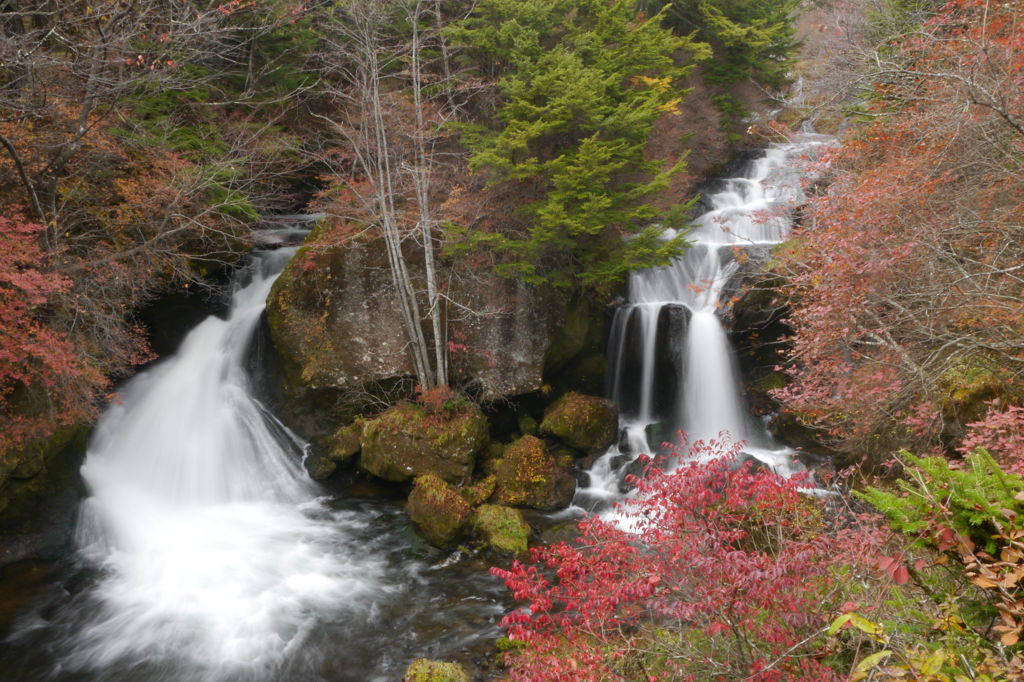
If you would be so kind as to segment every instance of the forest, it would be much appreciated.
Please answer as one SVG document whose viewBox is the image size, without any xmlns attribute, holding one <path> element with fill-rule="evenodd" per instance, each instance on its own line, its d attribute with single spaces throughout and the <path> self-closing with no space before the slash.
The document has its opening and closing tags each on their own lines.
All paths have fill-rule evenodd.
<svg viewBox="0 0 1024 682">
<path fill-rule="evenodd" d="M 19 679 L 639 680 L 897 680 L 994 682 L 1024 679 L 1024 74 L 1024 4 L 1013 0 L 7 0 L 0 2 L 0 639 L 0 662 Z M 471 628 L 444 620 L 445 605 L 477 600 L 495 611 Z M 18 582 L 29 567 L 45 566 L 30 590 Z M 183 616 L 173 601 L 203 603 Z"/>
</svg>

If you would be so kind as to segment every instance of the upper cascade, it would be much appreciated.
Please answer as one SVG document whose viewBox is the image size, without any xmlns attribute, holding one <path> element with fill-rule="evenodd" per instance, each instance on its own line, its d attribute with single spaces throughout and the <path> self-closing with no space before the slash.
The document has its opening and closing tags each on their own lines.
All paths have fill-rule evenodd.
<svg viewBox="0 0 1024 682">
<path fill-rule="evenodd" d="M 669 266 L 637 271 L 630 275 L 628 302 L 620 307 L 612 323 L 609 348 L 610 372 L 609 395 L 620 406 L 620 441 L 590 470 L 590 485 L 577 493 L 577 503 L 588 507 L 618 496 L 627 463 L 641 454 L 655 454 L 654 442 L 671 441 L 679 430 L 691 441 L 724 438 L 744 442 L 744 453 L 785 475 L 802 469 L 793 459 L 794 451 L 772 441 L 762 425 L 748 414 L 741 394 L 734 355 L 719 315 L 723 290 L 737 273 L 745 253 L 769 248 L 789 237 L 795 209 L 805 200 L 803 185 L 813 174 L 821 153 L 836 143 L 833 137 L 808 133 L 796 135 L 792 141 L 770 145 L 761 156 L 747 164 L 741 176 L 722 180 L 704 200 L 708 210 L 693 221 L 689 248 Z M 666 237 L 678 233 L 667 229 Z"/>
</svg>

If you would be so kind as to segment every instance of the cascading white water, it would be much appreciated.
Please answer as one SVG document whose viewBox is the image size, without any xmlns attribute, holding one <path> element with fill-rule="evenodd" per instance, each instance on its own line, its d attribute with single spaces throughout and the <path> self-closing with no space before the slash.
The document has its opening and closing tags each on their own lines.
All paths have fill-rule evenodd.
<svg viewBox="0 0 1024 682">
<path fill-rule="evenodd" d="M 270 288 L 294 249 L 258 253 L 248 273 L 249 281 L 234 292 L 229 318 L 209 317 L 189 334 L 176 354 L 127 382 L 118 403 L 105 412 L 90 443 L 82 472 L 92 495 L 83 505 L 77 536 L 82 558 L 99 568 L 103 575 L 89 593 L 94 607 L 64 644 L 60 669 L 98 674 L 116 667 L 122 671 L 143 665 L 145 679 L 277 679 L 276 672 L 302 654 L 302 641 L 322 622 L 343 617 L 367 617 L 386 567 L 379 558 L 351 546 L 348 533 L 367 521 L 323 509 L 301 465 L 302 443 L 266 411 L 253 395 L 245 365 L 246 354 Z"/>
<path fill-rule="evenodd" d="M 794 208 L 803 200 L 802 183 L 809 173 L 807 159 L 834 142 L 834 138 L 806 133 L 791 143 L 773 145 L 748 166 L 745 176 L 723 181 L 721 190 L 707 197 L 708 211 L 696 219 L 688 236 L 692 246 L 669 266 L 634 272 L 630 277 L 628 302 L 619 308 L 613 321 L 609 351 L 611 366 L 610 397 L 620 406 L 621 441 L 596 462 L 589 472 L 589 485 L 577 491 L 576 503 L 588 508 L 619 496 L 621 481 L 627 464 L 641 454 L 652 454 L 657 450 L 649 435 L 653 426 L 670 439 L 673 432 L 682 429 L 691 440 L 716 438 L 725 431 L 734 441 L 747 441 L 744 452 L 787 476 L 800 467 L 792 459 L 793 450 L 778 445 L 747 415 L 735 375 L 733 353 L 719 316 L 722 292 L 740 266 L 739 254 L 772 247 L 788 237 Z M 659 381 L 666 378 L 655 369 L 659 346 L 671 344 L 668 355 L 674 355 L 676 400 L 659 400 Z M 667 338 L 658 327 L 664 312 L 682 307 L 688 311 L 685 338 Z"/>
</svg>

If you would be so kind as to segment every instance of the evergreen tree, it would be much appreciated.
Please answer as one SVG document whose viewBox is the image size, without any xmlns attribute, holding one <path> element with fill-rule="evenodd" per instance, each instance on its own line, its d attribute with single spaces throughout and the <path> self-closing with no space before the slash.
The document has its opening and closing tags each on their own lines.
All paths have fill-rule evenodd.
<svg viewBox="0 0 1024 682">
<path fill-rule="evenodd" d="M 604 286 L 634 268 L 666 263 L 683 245 L 682 236 L 662 241 L 659 224 L 678 224 L 688 207 L 679 207 L 666 217 L 644 200 L 666 186 L 669 178 L 685 167 L 682 159 L 667 168 L 644 157 L 655 121 L 666 112 L 675 114 L 684 93 L 674 85 L 692 69 L 694 61 L 710 55 L 706 46 L 662 27 L 660 19 L 636 15 L 633 2 L 596 0 L 484 0 L 471 17 L 449 30 L 452 40 L 462 45 L 478 74 L 498 80 L 500 107 L 493 125 L 464 126 L 464 141 L 471 151 L 470 169 L 488 174 L 491 182 L 518 182 L 531 197 L 522 208 L 528 228 L 520 232 L 473 232 L 453 225 L 449 233 L 459 250 L 488 246 L 503 256 L 497 270 L 532 283 L 548 282 L 560 288 L 572 285 Z"/>
</svg>

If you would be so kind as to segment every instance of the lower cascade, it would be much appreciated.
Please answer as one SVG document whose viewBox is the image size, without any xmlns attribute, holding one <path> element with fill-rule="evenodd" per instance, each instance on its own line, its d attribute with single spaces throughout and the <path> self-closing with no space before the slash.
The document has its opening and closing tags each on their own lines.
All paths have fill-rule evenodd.
<svg viewBox="0 0 1024 682">
<path fill-rule="evenodd" d="M 743 453 L 785 476 L 804 468 L 793 457 L 796 451 L 774 442 L 763 426 L 747 412 L 740 393 L 734 355 L 719 313 L 727 302 L 722 299 L 743 261 L 787 239 L 792 225 L 793 211 L 804 199 L 802 184 L 812 174 L 814 160 L 835 141 L 831 136 L 803 133 L 790 142 L 770 145 L 760 157 L 746 164 L 741 176 L 727 179 L 704 199 L 708 210 L 697 218 L 688 236 L 692 246 L 669 266 L 634 272 L 630 275 L 628 300 L 616 310 L 611 329 L 609 347 L 609 393 L 620 409 L 620 440 L 589 471 L 589 484 L 577 491 L 575 503 L 583 508 L 598 508 L 619 497 L 624 476 L 630 472 L 629 463 L 642 454 L 658 453 L 661 441 L 672 442 L 680 430 L 690 442 L 725 437 L 745 443 Z"/>
<path fill-rule="evenodd" d="M 255 397 L 246 361 L 269 290 L 296 248 L 257 252 L 250 266 L 238 276 L 227 319 L 210 316 L 189 333 L 178 352 L 130 380 L 94 430 L 82 472 L 91 495 L 82 503 L 76 535 L 76 573 L 69 582 L 86 584 L 70 595 L 61 588 L 47 605 L 26 616 L 4 644 L 18 653 L 0 661 L 32 679 L 265 680 L 395 680 L 412 653 L 420 653 L 416 630 L 438 628 L 440 618 L 476 632 L 468 636 L 455 626 L 447 636 L 453 648 L 473 638 L 495 637 L 493 622 L 502 609 L 486 596 L 497 589 L 478 566 L 479 578 L 449 577 L 476 596 L 460 593 L 455 604 L 445 604 L 445 588 L 432 586 L 431 568 L 408 558 L 409 546 L 400 535 L 400 512 L 370 500 L 339 502 L 323 495 L 301 466 L 305 444 L 278 421 Z M 444 650 L 444 637 L 430 645 Z"/>
</svg>

